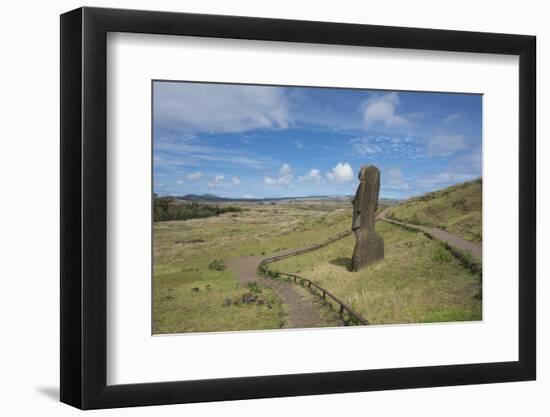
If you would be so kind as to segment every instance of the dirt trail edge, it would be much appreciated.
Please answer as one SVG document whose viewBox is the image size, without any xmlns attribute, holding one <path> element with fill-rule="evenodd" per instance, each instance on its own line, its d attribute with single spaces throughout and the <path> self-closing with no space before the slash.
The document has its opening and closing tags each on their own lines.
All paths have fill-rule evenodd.
<svg viewBox="0 0 550 417">
<path fill-rule="evenodd" d="M 388 207 L 378 214 L 377 219 L 383 220 L 393 224 L 399 225 L 425 232 L 426 233 L 441 241 L 446 242 L 451 246 L 462 250 L 466 250 L 476 257 L 481 261 L 482 255 L 482 244 L 465 240 L 459 236 L 437 228 L 412 224 L 399 221 L 392 219 L 388 219 L 386 216 L 387 212 L 392 208 Z"/>
<path fill-rule="evenodd" d="M 273 279 L 269 279 L 256 273 L 263 258 L 251 256 L 244 256 L 231 259 L 225 263 L 228 268 L 233 271 L 241 284 L 245 284 L 249 282 L 256 281 L 277 291 L 283 303 L 287 305 L 289 322 L 284 326 L 288 328 L 304 328 L 319 327 L 325 324 L 325 321 L 321 318 L 318 307 L 310 300 L 301 296 L 291 284 Z"/>
</svg>

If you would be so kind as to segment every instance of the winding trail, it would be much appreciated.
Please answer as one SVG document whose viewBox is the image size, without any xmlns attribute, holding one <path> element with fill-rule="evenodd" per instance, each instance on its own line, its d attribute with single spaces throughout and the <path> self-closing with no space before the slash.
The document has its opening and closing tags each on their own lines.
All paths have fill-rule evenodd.
<svg viewBox="0 0 550 417">
<path fill-rule="evenodd" d="M 228 268 L 233 271 L 241 284 L 246 284 L 249 282 L 256 281 L 267 287 L 274 289 L 279 295 L 283 303 L 286 304 L 289 322 L 284 326 L 288 328 L 306 328 L 319 327 L 327 324 L 320 316 L 319 309 L 312 300 L 302 296 L 297 291 L 293 285 L 276 279 L 269 279 L 257 273 L 258 267 L 263 258 L 251 256 L 244 256 L 231 259 L 225 263 Z"/>
<path fill-rule="evenodd" d="M 378 214 L 377 219 L 382 220 L 397 225 L 403 226 L 421 231 L 426 233 L 441 241 L 448 243 L 451 246 L 469 252 L 480 260 L 482 257 L 482 247 L 481 243 L 477 243 L 465 240 L 459 236 L 438 228 L 411 224 L 387 218 L 386 216 L 391 207 L 388 207 Z"/>
<path fill-rule="evenodd" d="M 289 321 L 284 327 L 291 328 L 308 328 L 324 326 L 327 322 L 321 318 L 319 308 L 311 298 L 301 295 L 293 285 L 283 281 L 268 278 L 258 273 L 258 268 L 263 258 L 252 256 L 244 256 L 231 259 L 226 262 L 226 266 L 235 273 L 239 283 L 244 284 L 255 281 L 275 290 L 279 295 L 282 301 L 288 308 L 288 315 Z M 468 241 L 459 236 L 437 228 L 411 224 L 387 218 L 386 216 L 391 207 L 388 207 L 378 214 L 376 220 L 382 220 L 397 225 L 420 231 L 432 236 L 436 239 L 447 243 L 451 246 L 469 252 L 481 260 L 482 252 L 482 244 Z M 277 260 L 306 253 L 318 249 L 345 237 L 350 235 L 352 231 L 345 231 L 321 243 L 302 248 L 279 253 L 267 259 Z"/>
</svg>

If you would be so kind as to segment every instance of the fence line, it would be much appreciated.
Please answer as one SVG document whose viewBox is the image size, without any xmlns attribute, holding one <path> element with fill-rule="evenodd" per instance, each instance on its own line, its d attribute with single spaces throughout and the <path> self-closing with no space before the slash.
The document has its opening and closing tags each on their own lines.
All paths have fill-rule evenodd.
<svg viewBox="0 0 550 417">
<path fill-rule="evenodd" d="M 353 231 L 346 231 L 338 234 L 320 243 L 309 246 L 302 248 L 293 250 L 277 255 L 265 258 L 262 262 L 269 263 L 295 256 L 310 252 L 321 248 L 346 237 L 350 235 Z"/>
<path fill-rule="evenodd" d="M 472 273 L 477 274 L 482 277 L 482 264 L 474 256 L 474 259 L 470 259 L 465 253 L 470 253 L 466 250 L 464 250 L 455 247 L 444 240 L 440 239 L 432 234 L 421 225 L 413 225 L 403 222 L 383 217 L 379 219 L 409 231 L 423 233 L 428 238 L 442 243 L 445 247 L 465 268 L 469 269 Z"/>
<path fill-rule="evenodd" d="M 259 266 L 259 272 L 274 278 L 281 276 L 286 276 L 294 280 L 295 283 L 300 280 L 301 285 L 307 284 L 308 288 L 313 287 L 321 292 L 321 297 L 324 301 L 328 297 L 341 307 L 339 309 L 339 314 L 343 316 L 344 312 L 347 311 L 350 316 L 363 325 L 368 325 L 369 322 L 343 301 L 327 290 L 316 283 L 307 278 L 293 274 L 279 271 L 270 271 L 267 264 L 291 257 L 296 256 L 316 250 L 348 236 L 353 232 L 347 231 L 338 234 L 330 238 L 323 242 L 303 248 L 291 251 L 263 259 Z"/>
</svg>

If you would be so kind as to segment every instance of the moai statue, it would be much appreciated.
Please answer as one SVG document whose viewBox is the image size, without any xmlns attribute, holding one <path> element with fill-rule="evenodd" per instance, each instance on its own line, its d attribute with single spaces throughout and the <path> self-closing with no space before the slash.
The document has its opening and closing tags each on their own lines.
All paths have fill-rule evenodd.
<svg viewBox="0 0 550 417">
<path fill-rule="evenodd" d="M 380 172 L 377 167 L 370 165 L 361 167 L 358 177 L 360 182 L 355 197 L 352 201 L 353 207 L 353 212 L 352 229 L 355 233 L 356 243 L 353 253 L 352 264 L 352 270 L 357 271 L 366 266 L 371 264 L 376 261 L 384 258 L 384 240 L 375 232 L 375 218 L 378 205 L 378 201 L 380 185 Z"/>
</svg>

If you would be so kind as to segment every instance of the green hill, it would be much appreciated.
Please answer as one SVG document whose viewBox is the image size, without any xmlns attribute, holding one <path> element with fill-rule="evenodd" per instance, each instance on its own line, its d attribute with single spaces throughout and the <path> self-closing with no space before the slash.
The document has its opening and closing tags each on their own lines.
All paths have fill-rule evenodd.
<svg viewBox="0 0 550 417">
<path fill-rule="evenodd" d="M 413 224 L 437 227 L 458 235 L 467 240 L 478 242 L 482 241 L 482 178 L 473 181 L 457 184 L 444 189 L 413 198 L 393 207 L 387 214 L 388 218 Z"/>
</svg>

